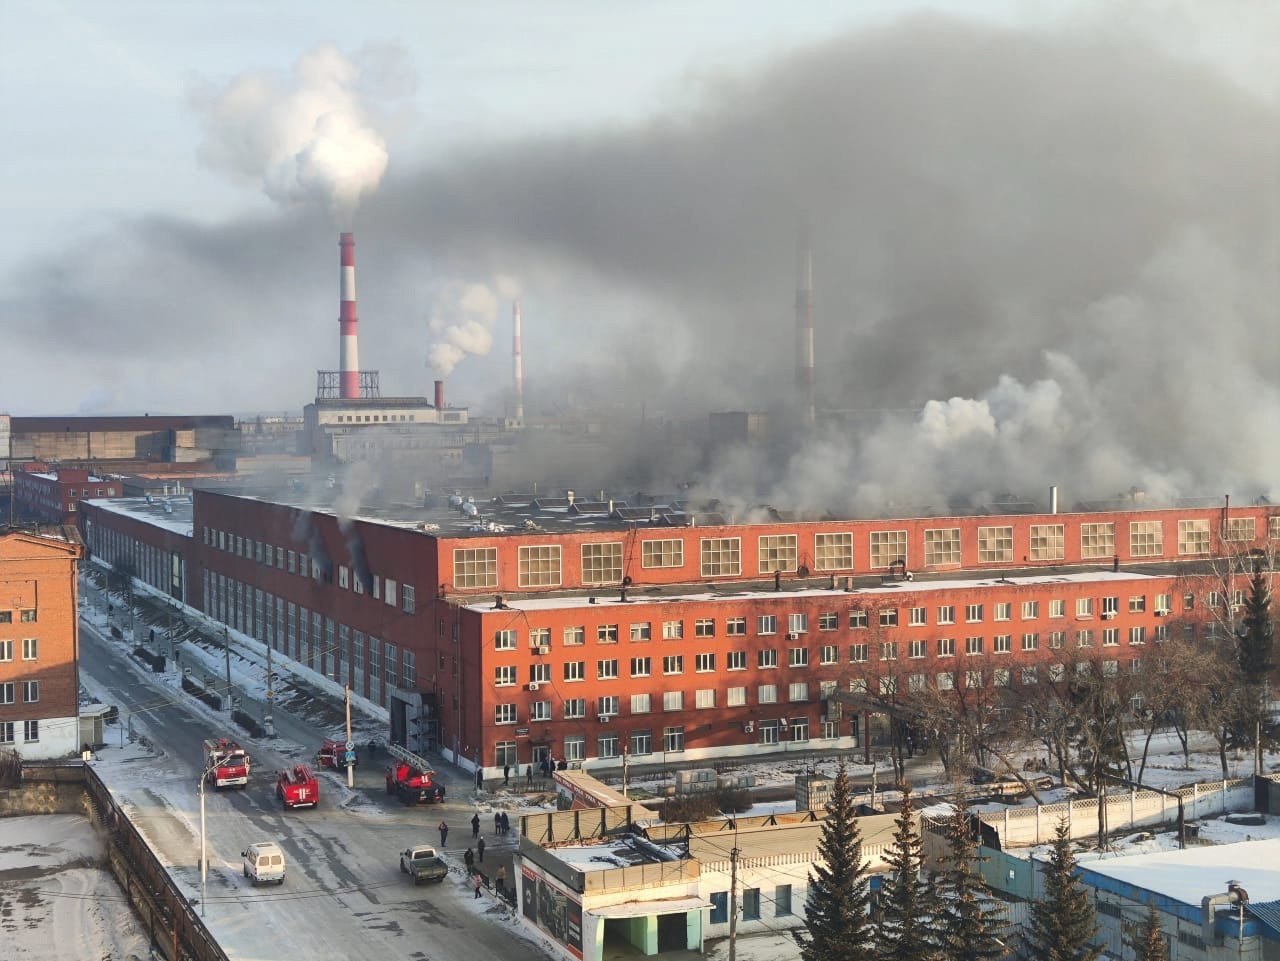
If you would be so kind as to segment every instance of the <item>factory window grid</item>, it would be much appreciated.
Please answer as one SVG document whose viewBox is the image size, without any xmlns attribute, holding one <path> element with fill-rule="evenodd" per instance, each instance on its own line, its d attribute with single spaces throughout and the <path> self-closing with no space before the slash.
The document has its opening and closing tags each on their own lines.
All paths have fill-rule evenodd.
<svg viewBox="0 0 1280 961">
<path fill-rule="evenodd" d="M 1065 617 L 1065 612 L 1066 608 L 1064 599 L 1053 599 L 1049 601 L 1048 617 L 1053 618 L 1061 618 Z"/>
<path fill-rule="evenodd" d="M 879 679 L 879 693 L 882 695 L 894 695 L 898 693 L 898 678 L 895 676 L 884 676 Z"/>
<path fill-rule="evenodd" d="M 600 644 L 615 644 L 619 642 L 619 626 L 616 624 L 603 624 L 597 626 L 597 642 Z"/>
<path fill-rule="evenodd" d="M 1039 616 L 1039 602 L 1032 600 L 1021 602 L 1021 620 L 1036 620 Z"/>
<path fill-rule="evenodd" d="M 1115 553 L 1115 526 L 1113 522 L 1101 522 L 1097 523 L 1081 523 L 1080 528 L 1081 559 L 1100 559 L 1113 557 Z"/>
<path fill-rule="evenodd" d="M 415 613 L 416 609 L 415 590 L 414 586 L 406 584 L 401 588 L 401 608 L 404 613 L 411 614 Z"/>
<path fill-rule="evenodd" d="M 873 569 L 883 569 L 897 563 L 905 564 L 907 560 L 907 530 L 888 530 L 886 531 L 871 531 L 869 539 L 869 566 Z"/>
<path fill-rule="evenodd" d="M 530 703 L 530 721 L 549 721 L 552 719 L 551 702 L 546 700 L 535 700 Z"/>
<path fill-rule="evenodd" d="M 726 657 L 726 669 L 730 671 L 739 671 L 747 669 L 747 651 L 728 651 Z"/>
<path fill-rule="evenodd" d="M 709 673 L 716 671 L 716 654 L 709 652 L 695 654 L 695 672 L 700 673 Z"/>
<path fill-rule="evenodd" d="M 797 681 L 789 683 L 788 690 L 788 698 L 790 703 L 804 703 L 809 700 L 808 693 L 808 683 L 804 681 Z"/>
<path fill-rule="evenodd" d="M 716 706 L 716 691 L 713 687 L 706 689 L 699 689 L 695 691 L 695 709 L 714 709 Z"/>
<path fill-rule="evenodd" d="M 917 627 L 922 626 L 927 626 L 927 608 L 922 606 L 910 607 L 909 614 L 909 626 Z"/>
<path fill-rule="evenodd" d="M 14 682 L 4 682 L 0 684 L 0 705 L 8 705 L 16 703 L 15 698 L 16 686 Z"/>
<path fill-rule="evenodd" d="M 568 698 L 563 701 L 565 719 L 580 719 L 586 717 L 586 702 L 585 698 Z"/>
<path fill-rule="evenodd" d="M 832 665 L 838 663 L 839 655 L 839 650 L 837 645 L 823 645 L 820 650 L 820 665 Z"/>
<path fill-rule="evenodd" d="M 585 626 L 571 626 L 563 629 L 562 638 L 562 642 L 564 646 L 581 646 L 585 644 Z"/>
<path fill-rule="evenodd" d="M 649 657 L 634 657 L 630 659 L 630 676 L 634 678 L 651 676 L 652 670 L 652 659 Z"/>
<path fill-rule="evenodd" d="M 585 585 L 608 585 L 620 583 L 623 576 L 623 544 L 619 541 L 581 544 L 582 578 Z"/>
<path fill-rule="evenodd" d="M 642 541 L 642 567 L 646 569 L 669 568 L 679 568 L 684 566 L 684 542 L 678 538 L 667 540 L 648 540 Z"/>
<path fill-rule="evenodd" d="M 503 629 L 495 632 L 494 639 L 494 649 L 500 651 L 517 650 L 517 631 L 514 629 Z"/>
<path fill-rule="evenodd" d="M 533 628 L 529 630 L 529 637 L 530 647 L 534 649 L 551 646 L 551 628 Z"/>
<path fill-rule="evenodd" d="M 731 617 L 726 620 L 726 636 L 746 636 L 746 617 Z"/>
<path fill-rule="evenodd" d="M 1104 628 L 1102 632 L 1102 646 L 1107 647 L 1119 646 L 1119 628 Z"/>
<path fill-rule="evenodd" d="M 1024 652 L 1030 652 L 1038 649 L 1038 634 L 1033 632 L 1029 632 L 1022 635 L 1021 648 Z"/>
<path fill-rule="evenodd" d="M 757 651 L 757 669 L 772 669 L 778 667 L 778 651 L 775 649 L 766 648 Z"/>
<path fill-rule="evenodd" d="M 1256 535 L 1256 522 L 1254 517 L 1234 517 L 1227 520 L 1224 537 L 1227 541 L 1236 542 L 1249 542 L 1254 540 Z"/>
<path fill-rule="evenodd" d="M 970 636 L 965 638 L 965 654 L 973 656 L 984 654 L 984 638 L 980 636 Z"/>
<path fill-rule="evenodd" d="M 629 633 L 630 641 L 638 643 L 645 642 L 651 640 L 651 624 L 647 622 L 629 624 Z"/>
<path fill-rule="evenodd" d="M 776 615 L 760 615 L 758 618 L 758 625 L 757 634 L 764 636 L 773 635 L 777 633 L 777 619 Z"/>
<path fill-rule="evenodd" d="M 632 732 L 630 736 L 630 753 L 634 756 L 647 756 L 652 754 L 652 735 L 651 731 L 646 730 Z"/>
<path fill-rule="evenodd" d="M 23 723 L 23 738 L 25 743 L 35 743 L 39 741 L 40 737 L 40 720 L 25 720 Z"/>
<path fill-rule="evenodd" d="M 453 550 L 453 566 L 454 586 L 459 589 L 492 588 L 498 585 L 498 548 L 459 548 Z"/>
<path fill-rule="evenodd" d="M 922 639 L 914 639 L 909 642 L 909 657 L 913 659 L 923 658 L 927 656 L 927 641 Z"/>
<path fill-rule="evenodd" d="M 1272 515 L 1267 518 L 1268 536 L 1269 539 L 1280 539 L 1280 515 Z"/>
<path fill-rule="evenodd" d="M 1128 609 L 1130 613 L 1144 613 L 1146 610 L 1146 599 L 1145 595 L 1137 595 L 1128 597 Z"/>
<path fill-rule="evenodd" d="M 924 562 L 926 566 L 936 566 L 959 565 L 961 561 L 960 528 L 945 528 L 943 529 L 925 529 L 924 534 Z"/>
<path fill-rule="evenodd" d="M 1059 524 L 1048 524 L 1044 525 L 1032 525 L 1030 529 L 1029 556 L 1032 561 L 1042 561 L 1063 560 L 1065 556 L 1065 525 Z"/>
<path fill-rule="evenodd" d="M 937 642 L 937 657 L 951 657 L 955 656 L 956 650 L 956 638 L 940 638 Z"/>
<path fill-rule="evenodd" d="M 788 614 L 788 633 L 795 634 L 801 634 L 808 633 L 808 614 L 801 612 Z"/>
<path fill-rule="evenodd" d="M 757 689 L 757 704 L 770 704 L 777 703 L 777 686 L 773 684 L 767 684 L 765 685 L 759 685 Z"/>
<path fill-rule="evenodd" d="M 682 620 L 669 620 L 663 622 L 663 640 L 673 640 L 682 639 L 684 635 L 684 624 Z"/>
<path fill-rule="evenodd" d="M 618 695 L 606 695 L 597 698 L 597 713 L 603 717 L 608 717 L 617 716 L 620 712 L 620 700 Z"/>
<path fill-rule="evenodd" d="M 880 642 L 879 649 L 880 660 L 885 661 L 897 661 L 899 652 L 899 643 L 895 641 Z"/>
<path fill-rule="evenodd" d="M 790 668 L 799 668 L 809 666 L 809 652 L 807 648 L 801 647 L 790 648 L 788 662 Z"/>
<path fill-rule="evenodd" d="M 1051 631 L 1048 636 L 1048 643 L 1049 649 L 1055 650 L 1064 648 L 1066 631 Z"/>
<path fill-rule="evenodd" d="M 663 712 L 669 712 L 682 711 L 684 707 L 683 692 L 679 691 L 667 691 L 663 693 Z"/>
<path fill-rule="evenodd" d="M 700 565 L 701 575 L 705 577 L 724 576 L 736 576 L 741 574 L 741 538 L 705 538 L 700 540 Z"/>
<path fill-rule="evenodd" d="M 938 614 L 937 625 L 949 625 L 955 623 L 956 613 L 955 605 L 943 605 L 938 607 Z"/>
<path fill-rule="evenodd" d="M 955 689 L 955 672 L 939 672 L 936 676 L 936 688 L 940 691 L 949 691 Z"/>
<path fill-rule="evenodd" d="M 0 722 L 0 745 L 6 745 L 15 743 L 15 723 L 11 721 L 6 722 Z"/>
<path fill-rule="evenodd" d="M 1145 632 L 1146 630 L 1144 626 L 1134 626 L 1129 629 L 1129 642 L 1130 646 L 1140 646 L 1145 644 L 1146 639 Z"/>
<path fill-rule="evenodd" d="M 619 738 L 617 734 L 597 735 L 597 756 L 601 758 L 615 758 L 619 757 Z"/>
<path fill-rule="evenodd" d="M 763 535 L 758 538 L 758 557 L 759 573 L 764 574 L 779 572 L 792 572 L 797 569 L 798 559 L 798 536 L 793 534 L 785 535 Z"/>
<path fill-rule="evenodd" d="M 495 686 L 514 686 L 517 682 L 517 670 L 515 665 L 499 665 L 495 667 L 494 676 L 494 682 Z"/>
<path fill-rule="evenodd" d="M 716 636 L 715 626 L 715 620 L 712 618 L 701 618 L 695 620 L 695 637 L 700 638 L 712 638 Z"/>
<path fill-rule="evenodd" d="M 38 703 L 40 699 L 40 680 L 22 680 L 23 702 L 29 704 L 34 703 Z"/>
<path fill-rule="evenodd" d="M 897 626 L 899 621 L 897 608 L 881 608 L 878 612 L 878 623 L 880 627 L 893 627 Z"/>
<path fill-rule="evenodd" d="M 850 663 L 866 663 L 869 659 L 869 643 L 855 643 L 850 646 Z"/>
<path fill-rule="evenodd" d="M 747 691 L 746 687 L 737 686 L 739 687 L 729 687 L 726 691 L 726 706 L 731 707 L 739 707 L 747 705 Z"/>
<path fill-rule="evenodd" d="M 821 612 L 818 616 L 817 623 L 819 632 L 825 632 L 838 630 L 839 624 L 839 616 L 837 612 Z"/>
<path fill-rule="evenodd" d="M 567 682 L 581 682 L 585 681 L 585 660 L 563 662 L 563 679 Z"/>
<path fill-rule="evenodd" d="M 495 724 L 502 725 L 513 725 L 518 722 L 517 707 L 514 703 L 504 703 L 495 705 Z"/>
<path fill-rule="evenodd" d="M 983 605 L 979 603 L 966 605 L 966 623 L 981 623 L 984 618 L 984 610 Z"/>
<path fill-rule="evenodd" d="M 559 545 L 531 545 L 518 547 L 518 583 L 521 588 L 559 586 L 561 582 L 561 549 Z"/>
<path fill-rule="evenodd" d="M 529 683 L 534 684 L 542 684 L 551 682 L 551 664 L 543 662 L 533 664 L 529 666 Z"/>
<path fill-rule="evenodd" d="M 1210 550 L 1210 522 L 1206 519 L 1178 520 L 1178 555 L 1193 555 L 1208 554 Z"/>
<path fill-rule="evenodd" d="M 851 609 L 849 612 L 849 629 L 862 629 L 868 627 L 868 616 L 866 610 L 862 609 Z"/>
<path fill-rule="evenodd" d="M 999 527 L 978 527 L 978 550 L 980 563 L 1008 563 L 1014 561 L 1013 540 L 1013 526 L 1003 526 Z"/>
<path fill-rule="evenodd" d="M 839 532 L 835 533 L 820 533 L 815 535 L 815 569 L 821 571 L 831 571 L 850 570 L 854 567 L 853 538 L 852 533 Z"/>
<path fill-rule="evenodd" d="M 1094 611 L 1094 602 L 1092 598 L 1077 598 L 1076 603 L 1076 615 L 1077 619 L 1086 618 L 1092 618 Z"/>
<path fill-rule="evenodd" d="M 619 676 L 619 661 L 616 659 L 599 659 L 597 662 L 597 679 L 604 680 L 617 679 Z"/>
<path fill-rule="evenodd" d="M 12 662 L 14 655 L 14 642 L 10 639 L 0 639 L 0 662 Z"/>
<path fill-rule="evenodd" d="M 1163 526 L 1160 520 L 1130 522 L 1130 556 L 1135 558 L 1144 557 L 1160 557 L 1163 553 Z"/>
<path fill-rule="evenodd" d="M 1007 634 L 993 636 L 993 652 L 997 654 L 1006 654 L 1012 652 L 1012 635 Z"/>
</svg>

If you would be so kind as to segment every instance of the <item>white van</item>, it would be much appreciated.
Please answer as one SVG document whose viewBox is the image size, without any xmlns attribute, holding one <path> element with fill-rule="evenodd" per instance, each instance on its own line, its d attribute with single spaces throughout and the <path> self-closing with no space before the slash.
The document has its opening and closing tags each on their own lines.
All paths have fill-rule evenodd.
<svg viewBox="0 0 1280 961">
<path fill-rule="evenodd" d="M 251 844 L 242 854 L 244 876 L 250 879 L 253 885 L 274 881 L 279 884 L 284 884 L 286 866 L 283 852 L 276 842 L 263 841 Z"/>
</svg>

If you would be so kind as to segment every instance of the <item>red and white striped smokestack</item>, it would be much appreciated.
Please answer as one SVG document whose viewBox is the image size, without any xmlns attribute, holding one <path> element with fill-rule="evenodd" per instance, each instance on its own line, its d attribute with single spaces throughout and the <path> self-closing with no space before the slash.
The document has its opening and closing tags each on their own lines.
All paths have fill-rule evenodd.
<svg viewBox="0 0 1280 961">
<path fill-rule="evenodd" d="M 522 340 L 522 324 L 520 304 L 518 300 L 513 302 L 513 379 L 514 401 L 514 418 L 517 422 L 522 424 L 524 419 L 523 391 Z"/>
<path fill-rule="evenodd" d="M 442 411 L 445 406 L 444 384 L 443 380 L 434 380 L 434 406 L 437 411 Z"/>
<path fill-rule="evenodd" d="M 796 381 L 803 418 L 806 424 L 813 424 L 815 419 L 815 366 L 814 343 L 812 253 L 807 229 L 802 231 L 799 239 L 796 304 Z"/>
<path fill-rule="evenodd" d="M 342 399 L 358 398 L 360 394 L 357 332 L 358 320 L 356 307 L 354 237 L 353 233 L 345 232 L 340 234 L 340 393 Z"/>
</svg>

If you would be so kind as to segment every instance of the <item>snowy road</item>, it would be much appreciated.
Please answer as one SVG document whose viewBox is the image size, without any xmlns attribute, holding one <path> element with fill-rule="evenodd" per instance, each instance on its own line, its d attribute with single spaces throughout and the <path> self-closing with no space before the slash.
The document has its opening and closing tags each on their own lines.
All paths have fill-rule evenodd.
<svg viewBox="0 0 1280 961">
<path fill-rule="evenodd" d="M 394 958 L 479 960 L 548 957 L 541 945 L 523 939 L 509 910 L 489 896 L 474 901 L 460 865 L 471 812 L 466 779 L 458 775 L 448 784 L 454 798 L 442 807 L 406 808 L 385 798 L 379 771 L 361 769 L 354 792 L 332 772 L 321 774 L 322 804 L 315 810 L 284 813 L 274 794 L 274 770 L 309 756 L 328 731 L 314 730 L 307 741 L 239 739 L 254 757 L 255 771 L 247 790 L 207 794 L 208 893 L 204 921 L 231 958 L 259 961 L 305 957 L 338 957 L 376 961 Z M 120 642 L 106 639 L 87 621 L 82 632 L 81 678 L 92 693 L 118 706 L 135 731 L 152 744 L 157 756 L 137 758 L 137 751 L 106 747 L 95 767 L 191 898 L 200 898 L 198 782 L 202 740 L 212 734 L 232 734 L 219 714 L 175 690 L 173 682 L 141 668 Z M 438 840 L 434 827 L 444 816 L 455 829 L 446 856 L 455 869 L 442 885 L 416 888 L 398 872 L 397 852 L 412 843 Z M 287 856 L 288 877 L 281 887 L 253 888 L 241 873 L 240 853 L 250 841 L 280 841 Z M 509 853 L 515 839 L 491 839 L 489 861 Z M 279 727 L 291 733 L 306 732 L 305 721 L 287 717 Z"/>
</svg>

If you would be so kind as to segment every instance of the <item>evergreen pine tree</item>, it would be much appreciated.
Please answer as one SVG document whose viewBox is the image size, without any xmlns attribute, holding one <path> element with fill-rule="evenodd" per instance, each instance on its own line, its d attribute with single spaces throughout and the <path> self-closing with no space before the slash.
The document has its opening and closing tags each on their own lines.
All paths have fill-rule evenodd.
<svg viewBox="0 0 1280 961">
<path fill-rule="evenodd" d="M 938 885 L 940 905 L 933 927 L 942 958 L 948 961 L 997 961 L 1008 954 L 1003 941 L 1006 926 L 999 909 L 990 899 L 987 886 L 975 868 L 980 860 L 976 854 L 976 847 L 964 809 L 957 805 L 949 826 L 947 854 L 943 858 L 943 869 Z"/>
<path fill-rule="evenodd" d="M 1256 570 L 1251 580 L 1240 630 L 1238 649 L 1238 661 L 1245 683 L 1252 685 L 1262 685 L 1268 677 L 1273 665 L 1273 627 L 1270 614 L 1270 594 L 1267 581 L 1261 570 Z"/>
<path fill-rule="evenodd" d="M 1159 916 L 1153 904 L 1132 936 L 1126 937 L 1126 943 L 1134 952 L 1134 961 L 1169 961 L 1168 947 L 1162 929 Z"/>
<path fill-rule="evenodd" d="M 842 760 L 837 773 L 818 845 L 819 858 L 810 871 L 806 915 L 807 934 L 798 935 L 803 961 L 874 961 L 875 954 L 872 924 L 868 912 L 870 897 L 868 880 L 851 787 L 846 767 Z"/>
<path fill-rule="evenodd" d="M 936 904 L 931 903 L 931 889 L 921 877 L 923 855 L 921 838 L 909 785 L 903 785 L 901 810 L 896 822 L 893 847 L 884 855 L 889 868 L 881 894 L 883 920 L 880 929 L 880 961 L 931 961 L 937 957 L 936 946 L 933 941 L 931 923 L 937 912 Z"/>
<path fill-rule="evenodd" d="M 1075 860 L 1071 850 L 1068 827 L 1064 819 L 1057 826 L 1046 871 L 1044 897 L 1033 904 L 1027 937 L 1029 956 L 1040 961 L 1094 961 L 1102 954 L 1102 948 L 1091 945 L 1097 930 L 1093 908 L 1083 887 L 1078 884 L 1073 874 Z"/>
</svg>

